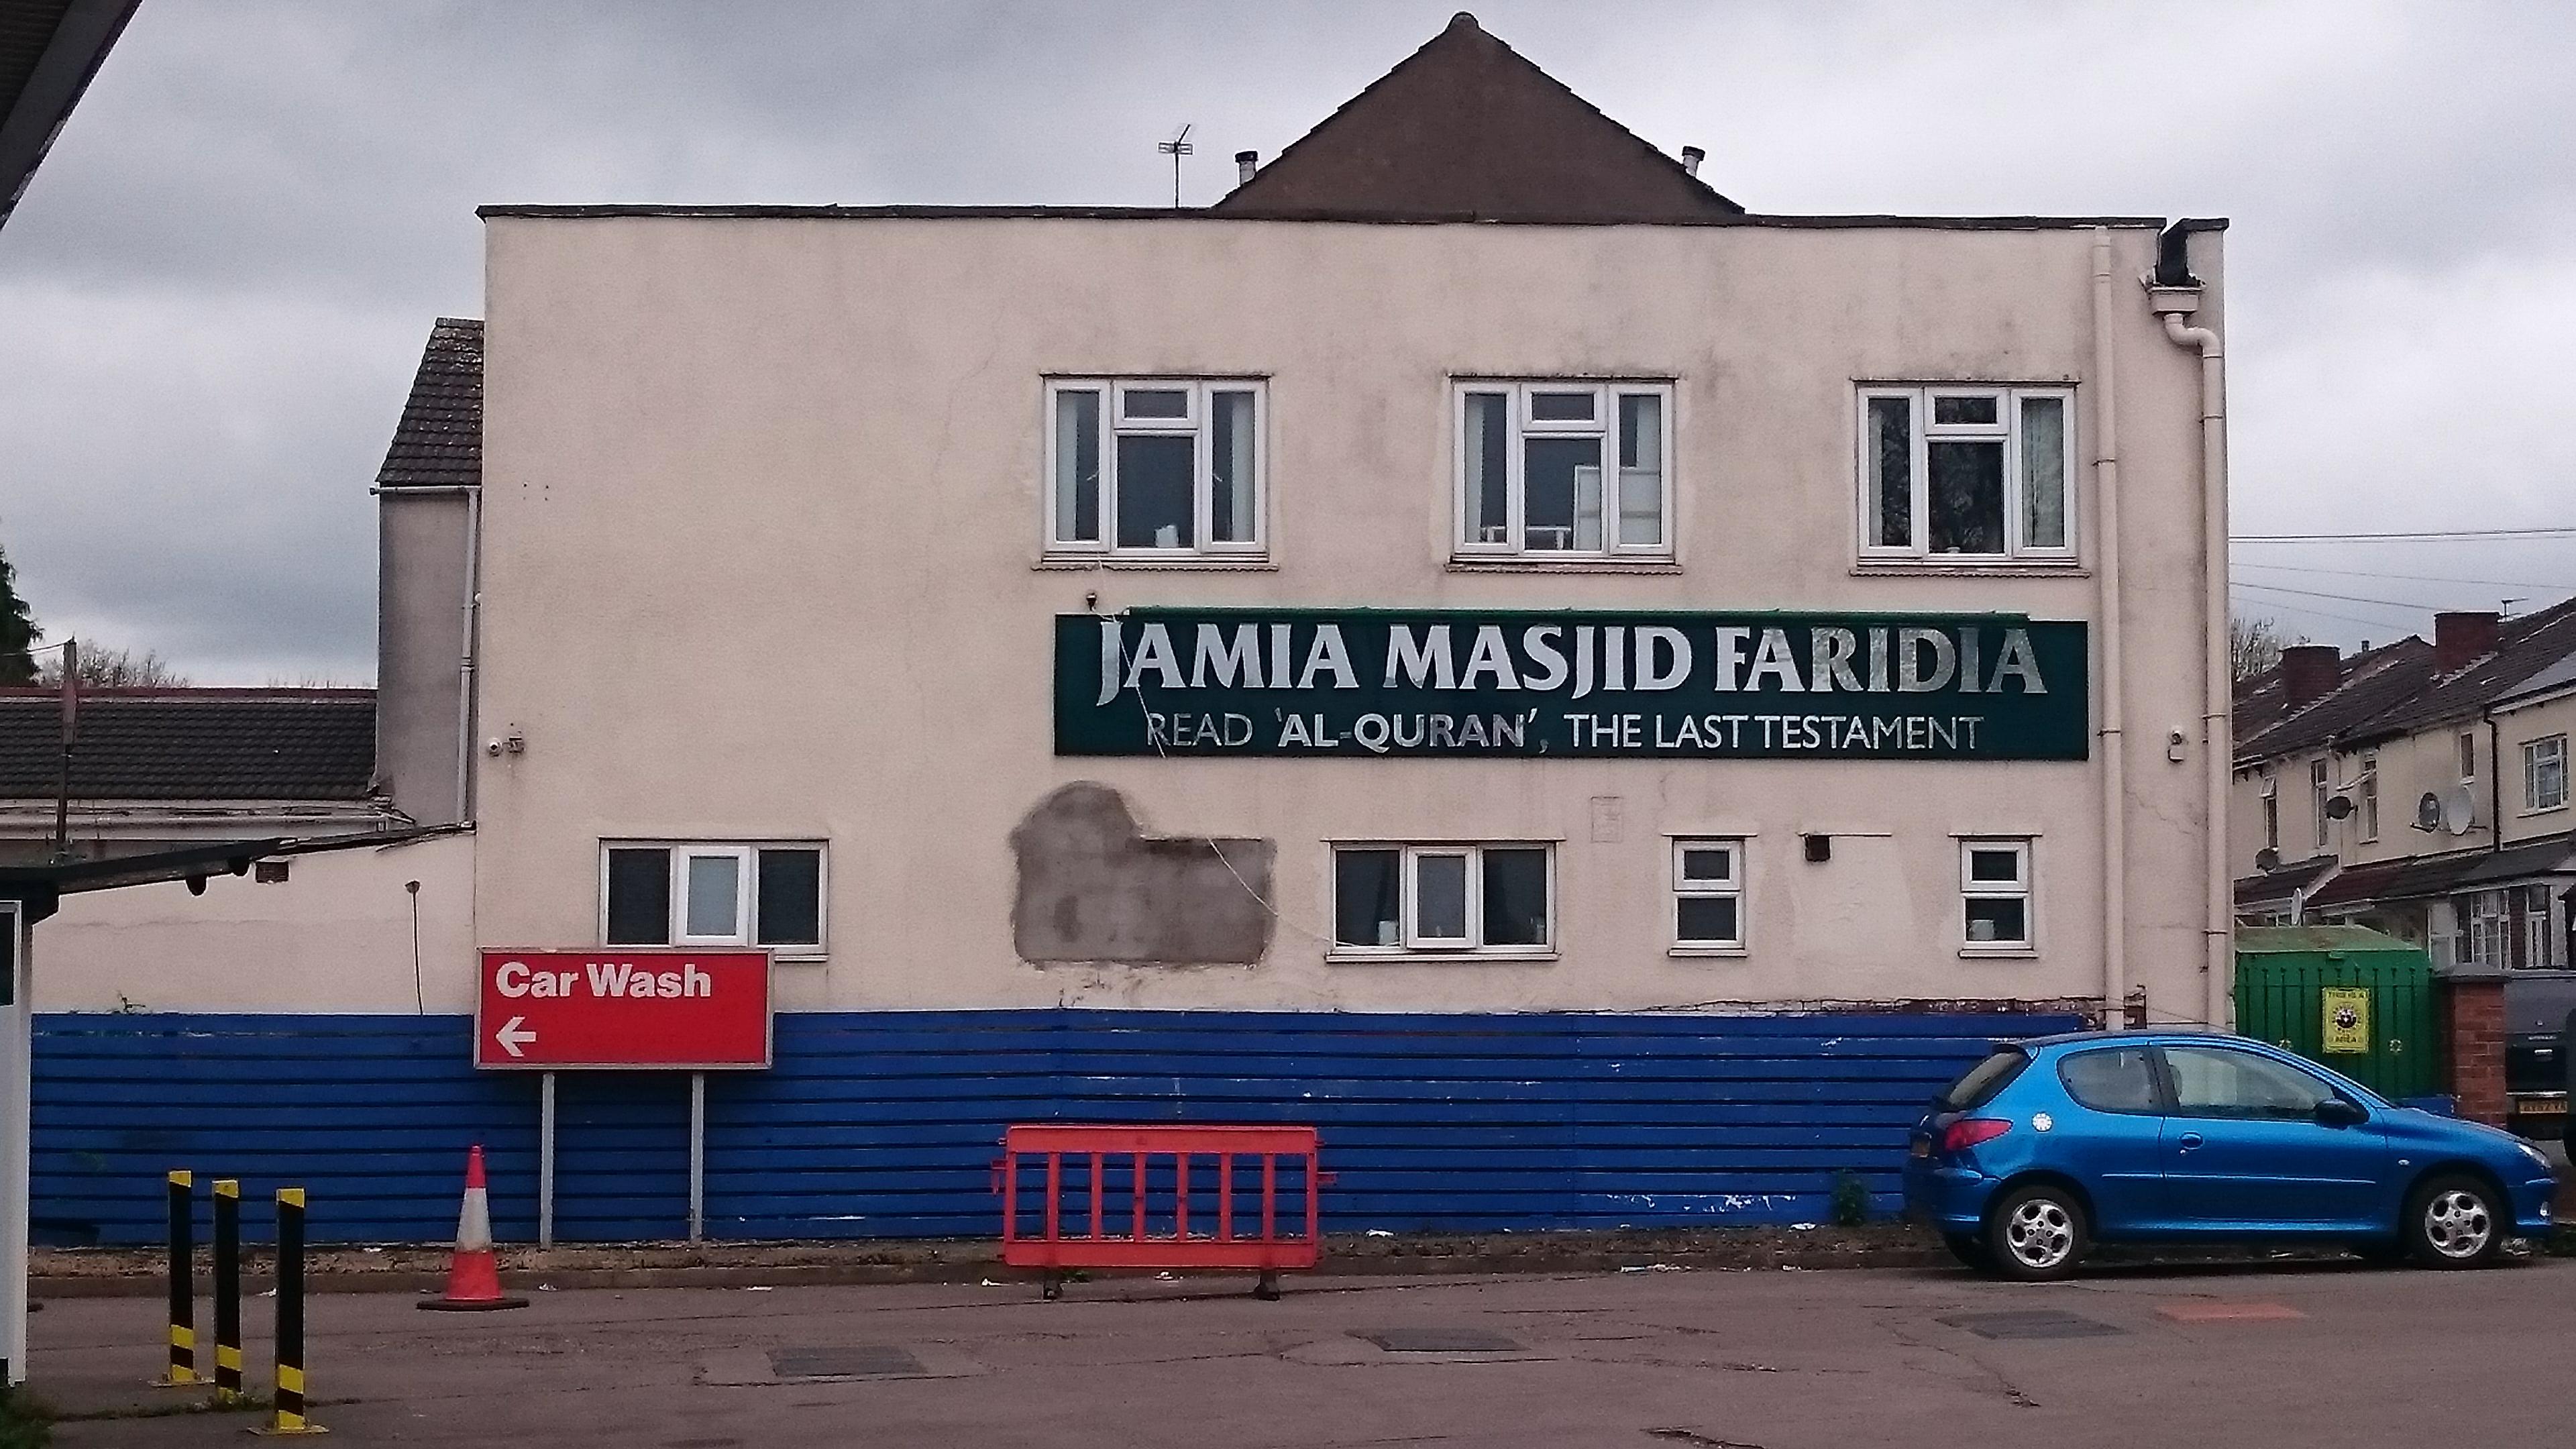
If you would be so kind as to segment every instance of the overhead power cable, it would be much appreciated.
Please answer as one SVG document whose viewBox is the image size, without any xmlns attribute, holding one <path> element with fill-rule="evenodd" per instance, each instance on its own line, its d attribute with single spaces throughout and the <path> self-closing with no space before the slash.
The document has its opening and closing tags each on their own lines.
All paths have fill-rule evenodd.
<svg viewBox="0 0 2576 1449">
<path fill-rule="evenodd" d="M 2576 592 L 2576 583 L 2562 582 L 2518 581 L 2446 576 L 2432 576 L 2372 570 L 2283 565 L 2268 563 L 2240 562 L 2231 567 L 2257 569 L 2269 572 L 2284 572 L 2407 581 L 2447 583 L 2504 588 L 2532 588 Z"/>
<path fill-rule="evenodd" d="M 2503 538 L 2550 537 L 2576 535 L 2576 527 L 2539 527 L 2531 528 L 2373 532 L 2230 535 L 2230 543 L 2306 543 L 2394 541 L 2440 541 Z"/>
</svg>

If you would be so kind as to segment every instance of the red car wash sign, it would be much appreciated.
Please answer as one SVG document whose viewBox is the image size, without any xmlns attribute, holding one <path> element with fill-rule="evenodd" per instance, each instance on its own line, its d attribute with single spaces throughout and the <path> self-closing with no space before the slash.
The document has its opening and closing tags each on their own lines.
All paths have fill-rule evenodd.
<svg viewBox="0 0 2576 1449">
<path fill-rule="evenodd" d="M 770 962 L 763 952 L 604 948 L 588 951 L 483 950 L 474 1055 L 477 1068 L 555 1070 L 602 1069 L 756 1070 L 771 1065 Z"/>
</svg>

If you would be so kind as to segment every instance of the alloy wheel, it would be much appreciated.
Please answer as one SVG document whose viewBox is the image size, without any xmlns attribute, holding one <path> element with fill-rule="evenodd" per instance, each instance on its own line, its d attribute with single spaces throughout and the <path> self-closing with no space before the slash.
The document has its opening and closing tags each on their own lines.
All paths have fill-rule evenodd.
<svg viewBox="0 0 2576 1449">
<path fill-rule="evenodd" d="M 2432 1249 L 2448 1259 L 2470 1259 L 2484 1251 L 2496 1229 L 2490 1208 L 2477 1193 L 2455 1187 L 2437 1194 L 2428 1202 L 2424 1211 L 2424 1233 Z"/>
<path fill-rule="evenodd" d="M 2050 1270 L 2061 1264 L 2071 1252 L 2075 1241 L 2075 1226 L 2064 1204 L 2041 1196 L 2015 1205 L 2006 1224 L 2005 1238 L 2012 1255 L 2020 1264 L 2035 1270 Z"/>
</svg>

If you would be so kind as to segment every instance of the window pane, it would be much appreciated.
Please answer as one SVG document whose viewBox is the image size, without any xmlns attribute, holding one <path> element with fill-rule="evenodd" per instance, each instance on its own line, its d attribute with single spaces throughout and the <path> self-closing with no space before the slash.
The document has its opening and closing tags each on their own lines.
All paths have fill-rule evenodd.
<svg viewBox="0 0 2576 1449">
<path fill-rule="evenodd" d="M 1978 897 L 1965 901 L 1965 938 L 1969 943 L 2027 944 L 2026 900 L 2018 897 L 2000 898 Z"/>
<path fill-rule="evenodd" d="M 1415 859 L 1415 909 L 1414 934 L 1422 939 L 1463 940 L 1466 936 L 1467 861 L 1463 855 L 1421 855 Z"/>
<path fill-rule="evenodd" d="M 2004 548 L 2003 449 L 2000 441 L 1941 441 L 1931 442 L 1927 448 L 1929 493 L 1928 522 L 1930 551 L 1936 553 L 2001 554 Z"/>
<path fill-rule="evenodd" d="M 670 917 L 670 860 L 667 848 L 612 848 L 608 853 L 606 927 L 604 945 L 668 945 Z"/>
<path fill-rule="evenodd" d="M 2203 1047 L 2172 1047 L 2165 1054 L 2174 1077 L 2177 1110 L 2183 1114 L 2311 1120 L 2319 1103 L 2335 1095 L 2322 1080 L 2283 1064 L 2245 1052 Z"/>
<path fill-rule="evenodd" d="M 2019 852 L 2013 850 L 1977 848 L 1969 851 L 1969 879 L 1974 881 L 2012 883 L 2020 879 L 2020 865 Z"/>
<path fill-rule="evenodd" d="M 1734 896 L 1685 896 L 1677 899 L 1677 942 L 1688 945 L 1735 945 L 1739 940 L 1737 923 L 1738 901 Z"/>
<path fill-rule="evenodd" d="M 1254 394 L 1244 391 L 1218 391 L 1212 396 L 1212 459 L 1211 540 L 1217 542 L 1250 542 L 1255 539 L 1258 515 L 1255 495 L 1255 419 Z"/>
<path fill-rule="evenodd" d="M 1932 399 L 1933 421 L 1936 425 L 1993 425 L 1999 421 L 1998 400 L 1991 396 L 1949 396 L 1937 395 Z"/>
<path fill-rule="evenodd" d="M 2149 1052 L 2143 1048 L 2081 1052 L 2065 1058 L 2059 1066 L 2059 1077 L 2071 1097 L 2089 1109 L 2106 1112 L 2156 1114 L 2160 1109 Z"/>
<path fill-rule="evenodd" d="M 1733 879 L 1732 851 L 1725 847 L 1688 847 L 1683 850 L 1681 877 L 1686 883 L 1727 883 Z"/>
<path fill-rule="evenodd" d="M 1619 398 L 1619 543 L 1651 546 L 1662 542 L 1662 442 L 1661 397 L 1651 395 L 1626 395 Z"/>
<path fill-rule="evenodd" d="M 1099 538 L 1099 425 L 1100 395 L 1095 391 L 1069 391 L 1056 394 L 1055 443 L 1055 537 L 1063 542 L 1097 542 Z"/>
<path fill-rule="evenodd" d="M 1508 504 L 1508 395 L 1497 393 L 1470 393 L 1465 398 L 1466 487 L 1469 502 L 1468 543 L 1509 543 Z"/>
<path fill-rule="evenodd" d="M 1908 547 L 1912 546 L 1911 400 L 1903 397 L 1875 397 L 1868 400 L 1868 440 L 1865 467 L 1867 490 L 1863 509 L 1870 547 Z"/>
<path fill-rule="evenodd" d="M 1484 944 L 1488 946 L 1542 945 L 1548 942 L 1547 901 L 1547 852 L 1542 848 L 1488 849 L 1482 852 Z"/>
<path fill-rule="evenodd" d="M 1596 394 L 1590 391 L 1574 392 L 1538 392 L 1531 394 L 1530 415 L 1534 421 L 1593 421 L 1596 416 Z"/>
<path fill-rule="evenodd" d="M 1395 946 L 1401 944 L 1399 905 L 1400 852 L 1391 849 L 1377 850 L 1338 850 L 1335 855 L 1336 943 L 1348 946 Z"/>
<path fill-rule="evenodd" d="M 1602 544 L 1601 439 L 1535 436 L 1524 439 L 1524 480 L 1525 484 L 1524 547 L 1531 550 L 1601 549 Z"/>
<path fill-rule="evenodd" d="M 1193 482 L 1195 439 L 1184 436 L 1120 436 L 1117 440 L 1117 546 L 1124 548 L 1185 548 L 1193 546 Z"/>
<path fill-rule="evenodd" d="M 689 856 L 686 861 L 684 934 L 693 937 L 727 937 L 739 933 L 740 880 L 738 859 L 731 856 Z"/>
<path fill-rule="evenodd" d="M 809 848 L 777 848 L 758 851 L 757 914 L 756 942 L 763 945 L 815 945 L 820 943 L 821 850 Z"/>
<path fill-rule="evenodd" d="M 1189 395 L 1187 389 L 1125 389 L 1121 394 L 1123 416 L 1135 419 L 1186 419 L 1189 414 Z"/>
<path fill-rule="evenodd" d="M 2066 503 L 2066 435 L 2065 402 L 2061 397 L 2024 398 L 2021 407 L 2021 442 L 2024 545 L 2035 548 L 2062 548 L 2067 546 Z"/>
</svg>

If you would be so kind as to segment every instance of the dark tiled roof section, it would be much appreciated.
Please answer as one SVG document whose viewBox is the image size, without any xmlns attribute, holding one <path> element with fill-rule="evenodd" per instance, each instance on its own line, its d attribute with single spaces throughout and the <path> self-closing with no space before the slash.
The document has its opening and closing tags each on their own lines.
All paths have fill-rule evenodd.
<svg viewBox="0 0 2576 1449">
<path fill-rule="evenodd" d="M 2576 597 L 2499 626 L 2497 649 L 2448 676 L 2425 676 L 2423 689 L 2410 698 L 2391 706 L 2350 733 L 2355 744 L 2391 737 L 2454 720 L 2475 717 L 2484 707 L 2576 653 Z"/>
<path fill-rule="evenodd" d="M 2422 691 L 2431 679 L 2433 646 L 2411 636 L 2348 660 L 2346 680 L 2327 695 L 2295 711 L 2283 710 L 2277 668 L 2252 682 L 2262 687 L 2250 693 L 2254 708 L 2249 713 L 2259 720 L 2268 711 L 2272 723 L 2250 731 L 2244 713 L 2235 722 L 2235 761 L 2240 765 L 2312 749 L 2331 741 L 2340 741 Z M 2238 693 L 2240 710 L 2249 698 L 2248 692 Z"/>
<path fill-rule="evenodd" d="M 83 800 L 362 800 L 370 796 L 375 760 L 375 692 L 362 689 L 279 690 L 173 689 L 95 692 L 81 696 L 73 757 L 72 795 Z M 0 798 L 52 798 L 56 789 L 61 734 L 59 696 L 49 690 L 0 689 Z"/>
<path fill-rule="evenodd" d="M 481 483 L 483 322 L 475 319 L 441 318 L 435 322 L 399 422 L 376 481 L 379 487 L 461 486 Z"/>
<path fill-rule="evenodd" d="M 2348 866 L 2307 899 L 2309 908 L 2347 906 L 2371 901 L 2425 899 L 2464 890 L 2490 888 L 2501 883 L 2561 870 L 2571 851 L 2571 837 L 2560 835 L 2494 850 L 2478 849 Z"/>
<path fill-rule="evenodd" d="M 1637 221 L 1740 215 L 1744 210 L 1691 175 L 1681 164 L 1614 121 L 1460 12 L 1443 31 L 1349 101 L 1210 209 L 1217 215 L 1379 214 L 1460 216 L 1483 220 L 1570 219 Z"/>
<path fill-rule="evenodd" d="M 1635 224 L 1667 226 L 1745 227 L 1790 230 L 1942 230 L 2020 232 L 2111 229 L 2164 230 L 2166 219 L 2150 216 L 1816 214 L 1713 213 L 1708 215 L 1637 218 L 1547 214 L 1493 218 L 1425 210 L 1390 212 L 1322 209 L 1234 211 L 1201 208 L 1021 205 L 1002 206 L 672 203 L 513 203 L 480 205 L 476 216 L 486 219 L 607 220 L 652 218 L 883 221 L 1089 220 L 1152 223 L 1187 222 L 1303 221 L 1399 225 L 1465 223 L 1564 226 Z"/>
<path fill-rule="evenodd" d="M 2258 902 L 2285 901 L 2294 893 L 2309 888 L 2335 868 L 2338 859 L 2331 855 L 2319 855 L 2301 861 L 2285 863 L 2273 871 L 2236 879 L 2233 886 L 2235 903 L 2240 907 Z"/>
</svg>

